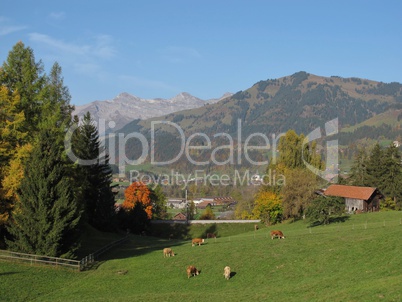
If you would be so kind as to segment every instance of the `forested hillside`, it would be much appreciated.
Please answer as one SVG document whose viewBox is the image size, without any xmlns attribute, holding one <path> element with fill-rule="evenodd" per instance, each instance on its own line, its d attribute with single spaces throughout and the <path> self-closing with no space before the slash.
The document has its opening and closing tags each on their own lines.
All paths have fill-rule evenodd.
<svg viewBox="0 0 402 302">
<path fill-rule="evenodd" d="M 388 111 L 394 111 L 402 107 L 402 84 L 396 83 L 384 83 L 356 78 L 322 77 L 303 72 L 299 72 L 283 78 L 260 81 L 247 90 L 237 92 L 232 96 L 215 104 L 206 105 L 201 108 L 183 111 L 157 118 L 142 121 L 136 120 L 127 125 L 118 132 L 127 134 L 132 133 L 142 133 L 149 143 L 152 134 L 156 161 L 166 161 L 175 157 L 180 151 L 183 136 L 187 138 L 196 133 L 203 133 L 210 139 L 212 148 L 233 143 L 226 137 L 231 136 L 234 145 L 239 141 L 243 143 L 252 135 L 254 145 L 261 145 L 261 136 L 255 138 L 254 134 L 261 133 L 270 139 L 270 143 L 282 133 L 292 129 L 299 133 L 307 134 L 319 127 L 324 130 L 325 123 L 334 119 L 338 119 L 338 130 L 360 124 L 369 119 Z M 360 133 L 364 133 L 368 130 L 377 138 L 383 135 L 393 141 L 400 125 L 400 118 L 397 125 L 387 126 L 377 125 L 373 128 L 363 128 L 348 134 L 341 134 L 337 136 L 341 143 L 346 143 L 361 137 Z M 137 140 L 128 140 L 125 151 L 128 158 L 138 159 L 144 150 Z M 196 135 L 192 140 L 193 145 L 205 145 L 206 139 Z M 176 167 L 191 169 L 190 164 L 177 159 L 175 163 Z M 211 157 L 211 152 L 199 151 L 198 158 L 204 160 Z M 222 158 L 227 158 L 227 150 L 220 150 L 219 154 Z M 261 159 L 259 153 L 254 153 L 255 160 Z M 240 165 L 248 165 L 244 160 Z M 182 135 L 178 129 L 183 130 Z"/>
</svg>

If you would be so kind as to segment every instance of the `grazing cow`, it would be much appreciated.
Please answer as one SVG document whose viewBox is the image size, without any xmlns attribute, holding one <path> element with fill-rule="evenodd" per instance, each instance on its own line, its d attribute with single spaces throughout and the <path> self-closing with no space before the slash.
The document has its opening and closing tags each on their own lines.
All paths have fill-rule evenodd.
<svg viewBox="0 0 402 302">
<path fill-rule="evenodd" d="M 175 255 L 171 248 L 164 248 L 163 250 L 163 254 L 164 258 L 167 257 L 175 256 Z"/>
<path fill-rule="evenodd" d="M 228 266 L 227 265 L 224 269 L 224 276 L 226 280 L 229 280 L 230 279 L 231 271 L 230 267 Z"/>
<path fill-rule="evenodd" d="M 281 231 L 277 230 L 274 230 L 270 232 L 271 238 L 272 239 L 276 238 L 276 237 L 280 239 L 285 239 L 285 237 Z"/>
<path fill-rule="evenodd" d="M 199 271 L 194 267 L 196 266 L 188 266 L 186 272 L 187 270 L 187 275 L 189 279 L 192 275 L 193 276 L 199 275 Z"/>
<path fill-rule="evenodd" d="M 193 239 L 192 240 L 192 246 L 195 246 L 193 245 L 198 244 L 200 246 L 203 242 L 204 244 L 204 239 L 199 238 L 195 238 Z"/>
<path fill-rule="evenodd" d="M 216 238 L 216 235 L 213 233 L 207 233 L 207 238 Z"/>
</svg>

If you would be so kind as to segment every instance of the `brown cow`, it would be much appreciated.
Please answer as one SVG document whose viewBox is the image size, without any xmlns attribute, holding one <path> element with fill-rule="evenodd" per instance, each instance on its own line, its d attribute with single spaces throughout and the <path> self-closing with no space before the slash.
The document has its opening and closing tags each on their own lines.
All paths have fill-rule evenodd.
<svg viewBox="0 0 402 302">
<path fill-rule="evenodd" d="M 280 239 L 285 239 L 285 237 L 281 231 L 277 230 L 274 230 L 270 232 L 271 238 L 272 239 L 276 238 L 276 237 Z"/>
<path fill-rule="evenodd" d="M 259 227 L 256 223 L 254 226 L 255 231 L 256 231 L 260 228 Z"/>
<path fill-rule="evenodd" d="M 188 266 L 187 269 L 186 268 L 188 278 L 191 278 L 189 277 L 194 276 L 199 275 L 199 271 L 194 267 L 196 266 Z"/>
<path fill-rule="evenodd" d="M 216 238 L 216 235 L 213 233 L 207 233 L 207 238 Z"/>
<path fill-rule="evenodd" d="M 227 265 L 224 269 L 224 276 L 226 280 L 229 280 L 230 279 L 231 271 L 230 267 L 228 266 Z"/>
<path fill-rule="evenodd" d="M 204 239 L 199 238 L 195 238 L 193 239 L 192 240 L 192 246 L 195 246 L 193 245 L 198 244 L 200 246 L 203 242 L 204 244 Z"/>
<path fill-rule="evenodd" d="M 166 257 L 175 256 L 175 255 L 171 248 L 164 248 L 163 251 L 163 256 Z"/>
</svg>

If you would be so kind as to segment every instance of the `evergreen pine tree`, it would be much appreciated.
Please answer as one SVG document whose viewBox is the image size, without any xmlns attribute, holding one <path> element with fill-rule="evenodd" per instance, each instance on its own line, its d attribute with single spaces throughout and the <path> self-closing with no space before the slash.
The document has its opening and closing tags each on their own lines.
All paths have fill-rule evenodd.
<svg viewBox="0 0 402 302">
<path fill-rule="evenodd" d="M 364 186 L 377 187 L 382 191 L 382 180 L 383 176 L 386 172 L 383 162 L 384 153 L 379 144 L 377 142 L 370 153 L 370 155 L 366 165 L 367 177 L 366 181 L 364 182 Z"/>
<path fill-rule="evenodd" d="M 42 117 L 40 126 L 43 128 L 49 125 L 53 127 L 56 125 L 61 128 L 67 128 L 71 123 L 71 116 L 74 106 L 70 105 L 71 96 L 68 89 L 64 84 L 64 81 L 62 75 L 62 68 L 57 62 L 53 65 L 48 77 L 46 77 L 46 83 L 43 90 L 42 97 L 43 95 L 42 102 L 41 113 Z"/>
<path fill-rule="evenodd" d="M 167 208 L 166 197 L 160 185 L 157 185 L 155 188 L 150 190 L 151 192 L 150 199 L 151 197 L 152 209 L 152 219 L 166 219 L 167 217 Z"/>
<path fill-rule="evenodd" d="M 401 185 L 402 181 L 402 173 L 401 156 L 397 147 L 393 143 L 384 151 L 384 157 L 383 164 L 386 171 L 381 178 L 381 184 L 379 187 L 381 191 L 384 195 L 393 199 L 396 204 L 400 203 L 402 196 L 402 189 Z"/>
<path fill-rule="evenodd" d="M 112 170 L 109 164 L 109 155 L 105 152 L 105 148 L 100 142 L 98 131 L 93 121 L 89 112 L 83 116 L 82 124 L 78 129 L 73 137 L 73 142 L 72 142 L 74 153 L 80 160 L 89 161 L 89 164 L 81 165 L 78 161 L 75 172 L 78 180 L 77 186 L 79 189 L 79 197 L 84 209 L 84 218 L 86 222 L 98 229 L 103 230 L 111 230 L 114 226 L 115 211 L 114 207 L 115 201 L 115 194 L 112 189 Z"/>
<path fill-rule="evenodd" d="M 367 153 L 366 153 L 365 149 L 360 149 L 357 154 L 352 167 L 351 170 L 351 174 L 349 179 L 350 185 L 359 186 L 364 186 L 367 182 L 367 169 L 366 167 L 368 159 Z"/>
<path fill-rule="evenodd" d="M 14 251 L 52 256 L 58 256 L 71 257 L 79 244 L 77 228 L 81 216 L 73 190 L 73 184 L 70 178 L 66 176 L 66 165 L 62 158 L 62 148 L 56 143 L 57 137 L 56 130 L 43 130 L 40 134 L 24 170 L 25 177 L 21 181 L 18 207 L 13 216 L 12 222 L 8 229 L 13 238 L 12 240 L 7 240 L 8 247 Z"/>
</svg>

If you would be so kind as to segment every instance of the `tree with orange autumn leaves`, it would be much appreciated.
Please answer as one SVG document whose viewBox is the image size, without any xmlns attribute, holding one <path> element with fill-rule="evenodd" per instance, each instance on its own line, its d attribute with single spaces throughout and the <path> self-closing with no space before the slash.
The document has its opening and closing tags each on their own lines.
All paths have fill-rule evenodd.
<svg viewBox="0 0 402 302">
<path fill-rule="evenodd" d="M 133 182 L 125 191 L 125 199 L 122 205 L 123 209 L 128 212 L 132 211 L 138 203 L 142 206 L 147 215 L 148 219 L 152 219 L 152 213 L 151 192 L 149 188 L 145 184 L 141 182 Z"/>
</svg>

